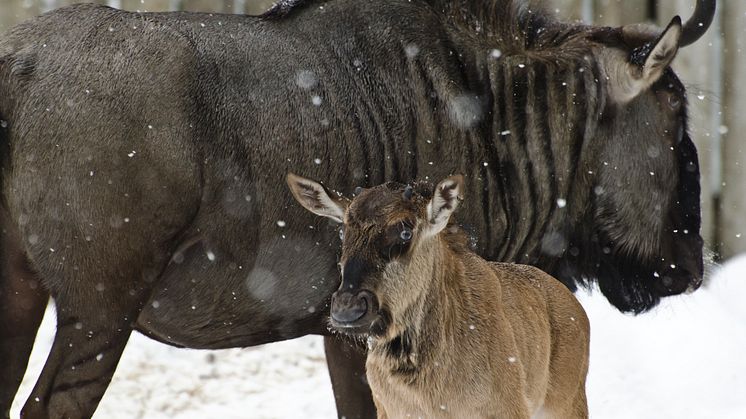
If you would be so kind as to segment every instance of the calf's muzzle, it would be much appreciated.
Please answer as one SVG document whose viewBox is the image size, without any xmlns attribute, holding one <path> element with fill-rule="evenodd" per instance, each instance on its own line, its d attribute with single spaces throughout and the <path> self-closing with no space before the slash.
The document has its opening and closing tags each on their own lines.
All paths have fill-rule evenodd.
<svg viewBox="0 0 746 419">
<path fill-rule="evenodd" d="M 346 291 L 338 291 L 333 294 L 331 304 L 331 319 L 335 327 L 347 328 L 368 327 L 375 317 L 378 310 L 378 305 L 376 297 L 369 291 L 363 290 L 352 292 Z"/>
</svg>

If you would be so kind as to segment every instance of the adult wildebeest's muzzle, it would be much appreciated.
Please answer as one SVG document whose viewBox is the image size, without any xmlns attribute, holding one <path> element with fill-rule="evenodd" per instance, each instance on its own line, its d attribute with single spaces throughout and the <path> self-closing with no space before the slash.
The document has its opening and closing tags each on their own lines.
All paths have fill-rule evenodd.
<svg viewBox="0 0 746 419">
<path fill-rule="evenodd" d="M 701 225 L 700 190 L 700 175 L 695 146 L 684 127 L 684 133 L 676 149 L 679 169 L 679 181 L 677 187 L 677 195 L 672 206 L 669 218 L 671 224 L 668 236 L 664 241 L 664 246 L 670 250 L 669 254 L 664 254 L 665 260 L 674 262 L 665 263 L 655 287 L 660 296 L 675 295 L 686 292 L 691 292 L 699 288 L 702 283 L 704 270 L 703 261 L 703 240 L 699 234 Z"/>
<path fill-rule="evenodd" d="M 699 235 L 692 234 L 692 237 L 677 240 L 675 244 L 676 250 L 676 255 L 680 256 L 674 263 L 664 267 L 658 279 L 655 283 L 655 287 L 659 295 L 664 296 L 692 292 L 701 286 L 703 279 L 703 258 L 702 253 L 703 241 Z"/>
</svg>

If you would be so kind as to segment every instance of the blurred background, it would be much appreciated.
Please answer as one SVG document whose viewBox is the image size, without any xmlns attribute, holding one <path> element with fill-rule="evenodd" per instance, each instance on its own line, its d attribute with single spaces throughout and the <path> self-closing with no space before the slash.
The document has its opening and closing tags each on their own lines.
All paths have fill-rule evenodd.
<svg viewBox="0 0 746 419">
<path fill-rule="evenodd" d="M 699 151 L 702 174 L 703 235 L 710 250 L 721 260 L 746 251 L 746 170 L 741 162 L 745 145 L 746 119 L 740 115 L 746 108 L 746 55 L 743 50 L 746 39 L 746 0 L 720 0 L 714 23 L 703 39 L 681 51 L 673 66 L 688 88 L 692 119 L 690 127 Z M 686 20 L 691 14 L 696 0 L 535 0 L 562 18 L 609 26 L 646 22 L 664 26 L 677 14 Z M 155 11 L 182 10 L 199 12 L 260 14 L 274 3 L 267 0 L 97 0 L 93 2 L 133 11 Z M 0 0 L 0 33 L 16 23 L 47 11 L 77 2 L 73 0 Z"/>
</svg>

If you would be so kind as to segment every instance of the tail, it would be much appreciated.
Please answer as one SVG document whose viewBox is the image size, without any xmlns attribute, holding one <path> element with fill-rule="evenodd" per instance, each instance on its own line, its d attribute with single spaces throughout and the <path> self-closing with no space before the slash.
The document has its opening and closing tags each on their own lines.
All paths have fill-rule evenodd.
<svg viewBox="0 0 746 419">
<path fill-rule="evenodd" d="M 10 55 L 4 51 L 2 40 L 0 40 L 0 293 L 4 292 L 5 268 L 4 263 L 6 259 L 4 256 L 4 247 L 5 224 L 7 220 L 7 210 L 8 206 L 5 191 L 4 176 L 10 165 L 10 151 L 9 134 L 10 124 L 6 116 L 9 112 L 8 107 L 8 95 L 9 71 Z M 2 295 L 0 295 L 0 303 L 2 303 Z M 0 410 L 0 414 L 4 413 Z"/>
<path fill-rule="evenodd" d="M 9 142 L 10 122 L 8 118 L 9 109 L 6 108 L 9 106 L 9 67 L 11 60 L 10 55 L 3 55 L 2 44 L 0 44 L 0 205 L 3 209 L 7 208 L 5 194 L 4 175 L 9 165 L 10 153 Z"/>
<path fill-rule="evenodd" d="M 3 55 L 2 46 L 0 43 L 0 206 L 6 207 L 4 188 L 3 176 L 9 165 L 10 150 L 9 149 L 9 134 L 10 124 L 6 116 L 9 111 L 6 109 L 8 105 L 8 91 L 9 73 L 8 68 L 10 60 L 10 55 Z"/>
</svg>

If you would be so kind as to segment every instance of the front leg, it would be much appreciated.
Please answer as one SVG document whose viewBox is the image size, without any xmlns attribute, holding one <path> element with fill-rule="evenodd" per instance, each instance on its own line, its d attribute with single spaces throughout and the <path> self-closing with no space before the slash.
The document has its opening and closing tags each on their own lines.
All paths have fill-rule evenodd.
<svg viewBox="0 0 746 419">
<path fill-rule="evenodd" d="M 376 409 L 365 373 L 365 365 L 366 355 L 363 348 L 333 336 L 325 336 L 324 340 L 326 357 L 333 389 L 339 418 L 357 419 L 376 418 Z"/>
</svg>

